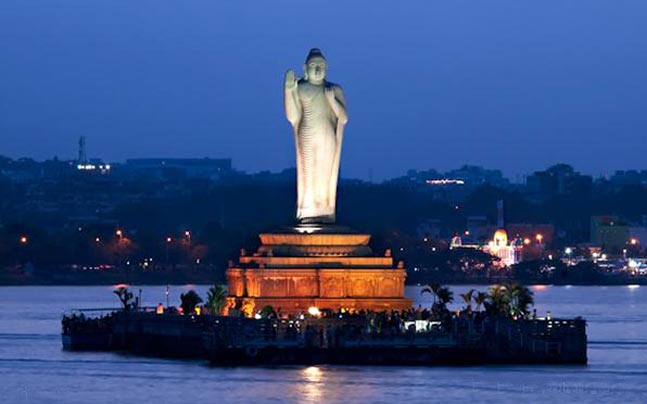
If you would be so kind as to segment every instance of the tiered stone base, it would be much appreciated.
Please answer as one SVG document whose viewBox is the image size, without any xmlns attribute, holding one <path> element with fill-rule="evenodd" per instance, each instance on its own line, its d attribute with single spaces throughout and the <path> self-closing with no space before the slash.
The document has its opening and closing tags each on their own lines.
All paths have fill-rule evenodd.
<svg viewBox="0 0 647 404">
<path fill-rule="evenodd" d="M 353 310 L 400 310 L 412 308 L 412 301 L 404 297 L 404 283 L 407 274 L 402 263 L 395 266 L 389 252 L 381 256 L 374 255 L 369 245 L 370 235 L 354 233 L 344 228 L 332 227 L 319 228 L 307 227 L 297 227 L 283 232 L 260 234 L 261 246 L 252 256 L 242 251 L 238 265 L 233 265 L 226 271 L 229 289 L 228 307 L 242 309 L 249 316 L 269 305 L 282 313 L 293 314 L 306 311 L 311 307 L 334 310 L 342 309 Z"/>
</svg>

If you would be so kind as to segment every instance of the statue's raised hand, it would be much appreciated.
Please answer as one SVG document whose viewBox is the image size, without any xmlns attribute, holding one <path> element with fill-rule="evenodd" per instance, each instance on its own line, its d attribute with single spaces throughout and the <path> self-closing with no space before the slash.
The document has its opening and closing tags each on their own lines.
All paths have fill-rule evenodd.
<svg viewBox="0 0 647 404">
<path fill-rule="evenodd" d="M 284 85 L 285 85 L 285 89 L 289 90 L 293 90 L 296 89 L 297 85 L 297 79 L 294 70 L 290 69 L 286 72 L 285 76 L 285 80 Z"/>
</svg>

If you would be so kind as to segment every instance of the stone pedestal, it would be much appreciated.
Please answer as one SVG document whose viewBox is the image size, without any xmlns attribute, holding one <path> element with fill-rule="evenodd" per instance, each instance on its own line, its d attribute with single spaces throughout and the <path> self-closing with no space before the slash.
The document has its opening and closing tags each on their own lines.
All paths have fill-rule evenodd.
<svg viewBox="0 0 647 404">
<path fill-rule="evenodd" d="M 293 314 L 306 311 L 311 307 L 336 310 L 342 308 L 350 310 L 399 310 L 412 308 L 412 301 L 404 297 L 404 282 L 407 275 L 402 263 L 395 265 L 389 252 L 379 256 L 374 255 L 369 245 L 370 235 L 355 233 L 343 227 L 331 226 L 321 227 L 300 226 L 273 233 L 260 234 L 261 245 L 252 255 L 242 251 L 238 264 L 229 266 L 226 273 L 228 284 L 228 307 L 241 307 L 249 316 L 268 305 L 283 313 Z"/>
</svg>

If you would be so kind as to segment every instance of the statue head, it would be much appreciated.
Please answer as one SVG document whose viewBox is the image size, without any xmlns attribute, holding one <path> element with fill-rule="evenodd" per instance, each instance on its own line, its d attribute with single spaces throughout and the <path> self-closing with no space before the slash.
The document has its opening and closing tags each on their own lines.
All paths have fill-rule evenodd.
<svg viewBox="0 0 647 404">
<path fill-rule="evenodd" d="M 310 49 L 310 51 L 306 60 L 304 68 L 304 77 L 309 83 L 314 84 L 321 84 L 325 81 L 327 70 L 327 64 L 326 60 L 321 51 L 317 48 Z"/>
</svg>

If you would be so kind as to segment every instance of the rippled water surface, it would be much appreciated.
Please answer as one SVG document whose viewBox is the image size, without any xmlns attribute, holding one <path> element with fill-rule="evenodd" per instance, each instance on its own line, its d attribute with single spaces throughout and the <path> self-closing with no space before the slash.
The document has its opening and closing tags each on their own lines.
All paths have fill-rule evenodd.
<svg viewBox="0 0 647 404">
<path fill-rule="evenodd" d="M 391 403 L 454 402 L 527 403 L 532 402 L 571 403 L 610 402 L 647 403 L 647 287 L 533 287 L 539 315 L 550 309 L 554 317 L 584 316 L 588 321 L 589 366 L 502 366 L 457 368 L 439 367 L 364 367 L 342 366 L 259 368 L 213 368 L 200 361 L 179 361 L 137 357 L 108 353 L 72 353 L 62 351 L 59 331 L 61 313 L 70 308 L 115 307 L 117 301 L 110 287 L 0 287 L 0 403 L 81 403 L 86 404 L 115 403 L 270 403 L 292 402 L 313 403 Z M 164 287 L 144 286 L 142 295 L 144 304 L 151 306 L 165 300 Z M 409 287 L 406 293 L 419 304 L 430 305 L 430 296 L 420 296 L 419 288 Z M 172 288 L 171 300 L 177 302 L 179 294 L 190 287 L 178 286 Z M 452 288 L 455 296 L 470 288 L 458 285 Z M 197 286 L 196 290 L 203 295 L 207 287 Z"/>
</svg>

